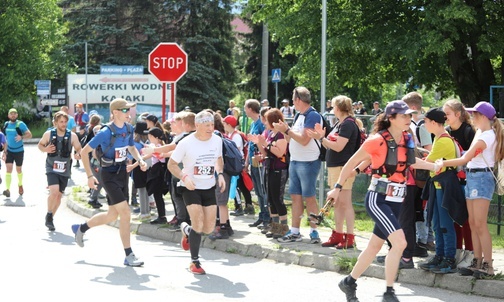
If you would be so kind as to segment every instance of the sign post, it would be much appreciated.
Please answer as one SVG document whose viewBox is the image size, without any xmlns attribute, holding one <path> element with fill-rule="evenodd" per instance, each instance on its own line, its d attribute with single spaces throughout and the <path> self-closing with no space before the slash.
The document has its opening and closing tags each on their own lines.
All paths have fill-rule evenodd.
<svg viewBox="0 0 504 302">
<path fill-rule="evenodd" d="M 166 102 L 166 83 L 172 83 L 171 91 L 172 95 L 170 107 L 170 112 L 175 112 L 176 110 L 175 89 L 176 83 L 187 71 L 188 61 L 187 54 L 177 43 L 161 43 L 153 49 L 149 55 L 148 64 L 148 71 L 163 83 L 162 117 L 163 122 L 166 118 L 165 116 Z"/>
<path fill-rule="evenodd" d="M 281 69 L 277 68 L 272 70 L 272 82 L 275 83 L 275 107 L 278 108 L 278 84 L 281 80 Z"/>
</svg>

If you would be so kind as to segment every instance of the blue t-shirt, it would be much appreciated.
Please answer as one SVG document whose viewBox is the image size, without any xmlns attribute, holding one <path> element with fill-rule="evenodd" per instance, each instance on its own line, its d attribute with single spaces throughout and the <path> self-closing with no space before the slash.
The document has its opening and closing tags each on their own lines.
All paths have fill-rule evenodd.
<svg viewBox="0 0 504 302">
<path fill-rule="evenodd" d="M 6 139 L 4 134 L 1 132 L 0 133 L 0 145 L 4 145 L 6 143 Z"/>
<path fill-rule="evenodd" d="M 256 121 L 252 122 L 251 126 L 250 127 L 250 131 L 249 133 L 254 135 L 263 133 L 265 129 L 264 125 L 259 117 Z M 251 142 L 249 142 L 249 152 L 248 150 L 249 158 L 249 163 L 253 162 L 252 161 L 252 156 L 255 154 L 256 150 L 257 149 L 255 144 Z"/>
<path fill-rule="evenodd" d="M 68 116 L 69 120 L 68 118 L 67 129 L 68 130 L 72 131 L 73 128 L 76 128 L 76 123 L 74 117 L 70 116 Z"/>
<path fill-rule="evenodd" d="M 6 122 L 7 124 L 5 131 L 6 138 L 8 146 L 8 152 L 20 152 L 24 151 L 23 144 L 23 140 L 16 142 L 15 138 L 18 134 L 16 130 L 16 125 L 18 125 L 23 135 L 27 130 L 28 132 L 28 128 L 25 123 L 21 121 L 12 122 L 8 121 L 10 122 Z"/>
<path fill-rule="evenodd" d="M 133 127 L 125 123 L 122 128 L 118 128 L 114 123 L 116 134 L 115 132 L 116 138 L 114 144 L 109 148 L 112 137 L 112 131 L 109 126 L 103 126 L 100 130 L 88 143 L 94 150 L 100 145 L 103 152 L 105 152 L 104 157 L 108 159 L 115 159 L 116 165 L 109 167 L 103 167 L 103 171 L 114 172 L 120 169 L 125 170 L 128 152 L 127 147 L 130 146 L 134 146 L 133 133 Z M 131 130 L 128 137 L 128 127 Z"/>
</svg>

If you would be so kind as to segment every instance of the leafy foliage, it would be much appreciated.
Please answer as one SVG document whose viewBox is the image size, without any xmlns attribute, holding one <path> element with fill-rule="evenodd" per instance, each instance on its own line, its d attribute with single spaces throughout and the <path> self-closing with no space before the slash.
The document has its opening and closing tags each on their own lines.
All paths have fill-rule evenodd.
<svg viewBox="0 0 504 302">
<path fill-rule="evenodd" d="M 347 90 L 353 99 L 377 97 L 384 83 L 407 82 L 409 91 L 423 85 L 428 89 L 442 91 L 448 94 L 455 92 L 466 103 L 470 105 L 482 99 L 488 99 L 489 86 L 502 79 L 502 53 L 504 38 L 498 31 L 504 24 L 504 7 L 500 1 L 464 1 L 460 0 L 444 1 L 408 1 L 334 0 L 327 3 L 327 84 L 328 96 Z M 320 85 L 320 74 L 321 6 L 319 1 L 301 0 L 250 0 L 248 9 L 256 22 L 266 21 L 275 40 L 279 42 L 284 54 L 295 54 L 299 59 L 290 73 L 300 81 L 317 90 Z"/>
<path fill-rule="evenodd" d="M 65 55 L 61 48 L 65 41 L 66 28 L 62 20 L 61 10 L 57 5 L 57 0 L 3 0 L 0 4 L 0 51 L 0 111 L 3 117 L 7 115 L 7 111 L 15 101 L 26 101 L 35 98 L 35 91 L 34 80 L 50 79 L 57 77 L 59 73 L 66 70 Z"/>
</svg>

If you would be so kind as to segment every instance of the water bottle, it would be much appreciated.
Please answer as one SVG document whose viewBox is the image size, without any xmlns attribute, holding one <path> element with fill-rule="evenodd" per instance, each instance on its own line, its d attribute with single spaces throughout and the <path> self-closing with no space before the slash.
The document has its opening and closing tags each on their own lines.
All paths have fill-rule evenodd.
<svg viewBox="0 0 504 302">
<path fill-rule="evenodd" d="M 414 164 L 416 162 L 415 155 L 415 143 L 411 133 L 408 133 L 407 136 L 407 140 L 406 144 L 407 150 L 407 163 L 410 165 Z"/>
</svg>

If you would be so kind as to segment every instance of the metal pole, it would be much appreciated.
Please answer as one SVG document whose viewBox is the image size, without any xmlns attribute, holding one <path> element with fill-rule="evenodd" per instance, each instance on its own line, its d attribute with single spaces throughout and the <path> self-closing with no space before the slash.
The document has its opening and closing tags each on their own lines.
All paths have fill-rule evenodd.
<svg viewBox="0 0 504 302">
<path fill-rule="evenodd" d="M 166 82 L 162 82 L 162 120 L 163 122 L 167 119 L 165 117 L 166 105 L 166 86 L 167 88 Z"/>
<path fill-rule="evenodd" d="M 275 85 L 275 108 L 279 108 L 278 105 L 278 82 L 276 82 Z"/>
<path fill-rule="evenodd" d="M 86 84 L 85 97 L 85 110 L 87 113 L 88 109 L 88 46 L 87 48 L 88 44 L 89 43 L 85 42 L 85 80 Z"/>
<path fill-rule="evenodd" d="M 321 106 L 321 113 L 325 113 L 325 106 L 326 98 L 325 94 L 326 78 L 326 47 L 327 9 L 327 0 L 322 0 L 322 30 L 321 35 L 322 39 L 321 46 L 321 100 L 320 98 Z M 320 171 L 319 176 L 319 205 L 321 208 L 324 204 L 325 198 L 325 189 L 324 175 L 325 167 L 325 162 L 322 162 Z"/>
<path fill-rule="evenodd" d="M 269 41 L 269 36 L 268 29 L 266 23 L 263 24 L 262 43 L 262 51 L 261 84 L 261 101 L 268 98 L 268 63 Z"/>
</svg>

